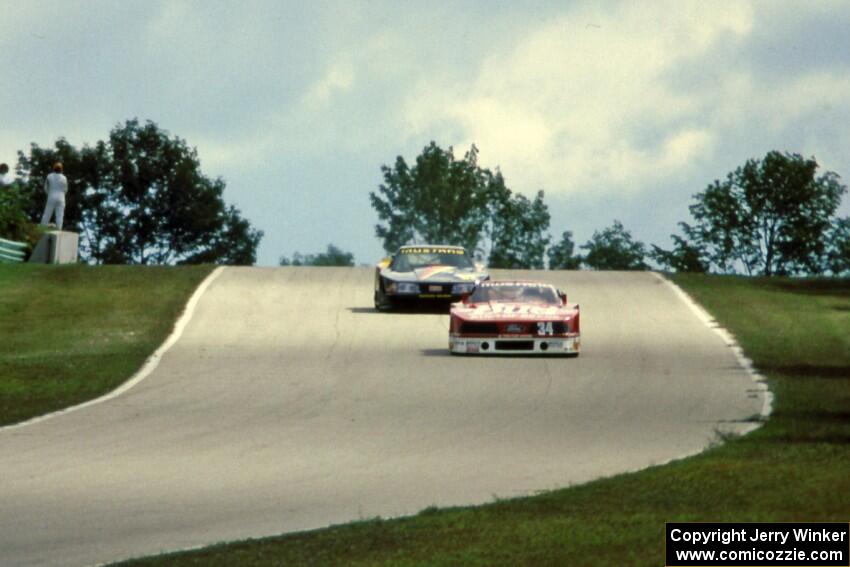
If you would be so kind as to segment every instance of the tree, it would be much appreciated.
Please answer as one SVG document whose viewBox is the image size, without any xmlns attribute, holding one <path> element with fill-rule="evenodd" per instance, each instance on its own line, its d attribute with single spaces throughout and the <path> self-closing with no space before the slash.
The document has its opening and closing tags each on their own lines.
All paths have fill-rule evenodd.
<svg viewBox="0 0 850 567">
<path fill-rule="evenodd" d="M 833 224 L 829 231 L 826 239 L 828 243 L 826 268 L 834 275 L 850 275 L 850 217 L 834 219 Z"/>
<path fill-rule="evenodd" d="M 582 260 L 581 255 L 574 255 L 575 245 L 572 239 L 573 235 L 571 231 L 563 231 L 560 242 L 550 247 L 547 253 L 548 257 L 548 268 L 551 270 L 575 270 L 581 267 Z"/>
<path fill-rule="evenodd" d="M 488 263 L 491 268 L 520 269 L 544 269 L 544 255 L 550 238 L 543 233 L 549 228 L 550 216 L 547 207 L 543 201 L 544 191 L 539 191 L 533 201 L 520 194 L 512 194 L 509 190 L 505 189 L 495 203 L 492 215 L 492 222 L 489 228 L 491 240 L 491 246 Z"/>
<path fill-rule="evenodd" d="M 615 220 L 612 226 L 600 231 L 595 231 L 591 239 L 585 244 L 580 247 L 588 252 L 584 257 L 584 263 L 595 270 L 645 270 L 649 268 L 644 261 L 646 252 L 644 244 L 633 239 L 630 232 L 626 230 L 620 221 Z"/>
<path fill-rule="evenodd" d="M 81 237 L 81 258 L 92 263 L 160 264 L 211 262 L 229 264 L 253 264 L 263 232 L 254 229 L 235 207 L 225 205 L 222 197 L 225 187 L 224 180 L 208 178 L 202 174 L 196 150 L 150 121 L 143 125 L 134 119 L 117 126 L 110 132 L 109 139 L 79 150 L 60 138 L 52 148 L 40 148 L 33 143 L 28 156 L 19 151 L 18 175 L 24 179 L 28 212 L 32 218 L 39 218 L 43 202 L 42 182 L 54 162 L 62 161 L 69 181 L 69 197 L 66 212 L 66 226 L 79 232 Z"/>
<path fill-rule="evenodd" d="M 30 222 L 25 212 L 23 199 L 21 197 L 17 184 L 13 183 L 6 186 L 0 186 L 0 238 L 16 241 L 23 241 L 29 243 L 32 247 L 37 242 L 40 232 L 36 226 Z"/>
<path fill-rule="evenodd" d="M 709 267 L 709 261 L 705 259 L 701 249 L 690 242 L 687 239 L 677 235 L 670 235 L 674 242 L 673 250 L 667 251 L 655 245 L 651 245 L 653 249 L 649 255 L 666 269 L 671 271 L 695 273 L 704 273 L 708 271 Z M 685 223 L 679 223 L 683 230 L 687 231 L 691 228 Z"/>
<path fill-rule="evenodd" d="M 818 165 L 814 158 L 806 160 L 799 155 L 772 151 L 761 160 L 750 160 L 729 174 L 724 182 L 716 181 L 694 197 L 697 202 L 689 207 L 696 225 L 681 224 L 685 235 L 683 242 L 698 251 L 702 261 L 722 273 L 734 273 L 741 267 L 748 275 L 759 274 L 767 276 L 823 272 L 826 247 L 824 236 L 831 226 L 831 220 L 846 190 L 835 173 L 829 172 L 816 177 Z"/>
<path fill-rule="evenodd" d="M 279 265 L 284 266 L 354 266 L 354 257 L 352 253 L 344 252 L 339 248 L 332 244 L 328 244 L 327 248 L 325 253 L 303 255 L 297 252 L 294 253 L 291 260 L 285 256 L 280 256 Z"/>
<path fill-rule="evenodd" d="M 456 160 L 451 147 L 445 151 L 432 141 L 416 159 L 416 163 L 410 167 L 402 156 L 398 156 L 393 167 L 381 166 L 384 179 L 377 192 L 370 192 L 370 200 L 381 222 L 375 226 L 376 235 L 383 240 L 383 246 L 388 253 L 392 253 L 401 245 L 411 243 L 457 244 L 472 250 L 476 249 L 490 215 L 488 197 L 499 180 L 487 170 L 480 168 L 477 163 L 478 149 L 473 145 L 462 160 Z"/>
</svg>

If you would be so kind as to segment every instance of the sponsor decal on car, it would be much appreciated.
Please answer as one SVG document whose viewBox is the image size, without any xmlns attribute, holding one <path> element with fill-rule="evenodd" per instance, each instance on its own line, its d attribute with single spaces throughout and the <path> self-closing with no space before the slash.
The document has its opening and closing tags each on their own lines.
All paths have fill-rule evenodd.
<svg viewBox="0 0 850 567">
<path fill-rule="evenodd" d="M 403 248 L 399 250 L 399 253 L 404 254 L 445 254 L 464 255 L 465 253 L 464 249 L 454 248 L 428 247 L 413 247 L 411 248 Z"/>
<path fill-rule="evenodd" d="M 489 310 L 485 312 L 478 312 L 474 309 L 464 309 L 463 313 L 471 319 L 486 319 L 503 318 L 506 316 L 556 316 L 563 308 L 555 306 L 504 304 L 495 303 L 491 305 Z"/>
<path fill-rule="evenodd" d="M 427 268 L 421 269 L 417 269 L 416 273 L 419 278 L 423 280 L 428 279 L 436 275 L 452 272 L 457 268 L 450 266 L 432 266 Z"/>
<path fill-rule="evenodd" d="M 492 282 L 489 281 L 481 285 L 484 287 L 520 287 L 543 288 L 549 288 L 552 286 L 544 285 L 539 284 L 541 283 L 529 282 L 498 282 L 500 281 Z"/>
</svg>

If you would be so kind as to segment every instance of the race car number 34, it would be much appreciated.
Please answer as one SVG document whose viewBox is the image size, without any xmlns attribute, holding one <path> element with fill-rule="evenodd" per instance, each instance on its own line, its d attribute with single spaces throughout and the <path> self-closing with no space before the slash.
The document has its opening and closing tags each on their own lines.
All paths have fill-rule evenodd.
<svg viewBox="0 0 850 567">
<path fill-rule="evenodd" d="M 553 326 L 552 322 L 537 322 L 537 334 L 540 335 L 550 336 L 554 334 Z"/>
</svg>

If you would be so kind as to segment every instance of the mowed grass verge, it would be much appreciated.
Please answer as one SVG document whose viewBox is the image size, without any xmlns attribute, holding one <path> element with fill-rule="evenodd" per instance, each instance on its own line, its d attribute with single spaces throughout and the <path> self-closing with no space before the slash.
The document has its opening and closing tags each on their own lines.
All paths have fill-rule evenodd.
<svg viewBox="0 0 850 567">
<path fill-rule="evenodd" d="M 849 521 L 850 513 L 850 280 L 774 280 L 682 275 L 673 278 L 733 332 L 769 380 L 776 397 L 773 414 L 763 428 L 743 438 L 732 440 L 693 458 L 528 498 L 501 501 L 477 507 L 426 510 L 414 517 L 392 520 L 373 519 L 314 531 L 216 546 L 200 550 L 131 561 L 126 565 L 212 565 L 269 566 L 274 565 L 417 566 L 662 565 L 665 521 Z"/>
<path fill-rule="evenodd" d="M 0 264 L 0 425 L 7 425 L 93 399 L 113 389 L 129 378 L 167 337 L 195 288 L 213 268 L 209 266 L 186 267 L 10 265 Z"/>
</svg>

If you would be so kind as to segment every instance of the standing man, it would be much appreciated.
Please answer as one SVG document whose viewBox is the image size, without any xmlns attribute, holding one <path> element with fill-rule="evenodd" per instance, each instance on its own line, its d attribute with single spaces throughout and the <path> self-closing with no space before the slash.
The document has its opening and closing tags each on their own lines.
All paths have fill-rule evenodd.
<svg viewBox="0 0 850 567">
<path fill-rule="evenodd" d="M 41 222 L 42 225 L 47 225 L 55 212 L 55 223 L 58 230 L 62 230 L 65 205 L 65 198 L 68 188 L 67 178 L 63 173 L 63 166 L 61 162 L 56 162 L 53 167 L 53 172 L 47 175 L 44 185 L 45 192 L 47 193 L 47 200 Z"/>
</svg>

